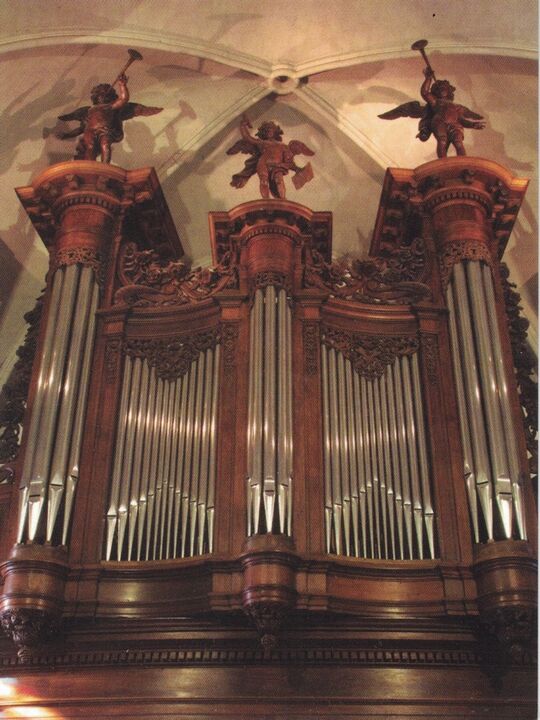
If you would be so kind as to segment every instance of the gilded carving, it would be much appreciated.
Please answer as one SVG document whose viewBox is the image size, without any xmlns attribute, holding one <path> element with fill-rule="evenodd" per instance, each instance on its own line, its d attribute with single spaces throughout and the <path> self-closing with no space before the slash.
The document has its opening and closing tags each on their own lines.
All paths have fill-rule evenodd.
<svg viewBox="0 0 540 720">
<path fill-rule="evenodd" d="M 215 329 L 198 333 L 193 335 L 161 339 L 131 339 L 126 341 L 124 349 L 127 355 L 146 359 L 150 366 L 154 367 L 158 376 L 164 379 L 172 380 L 182 376 L 188 371 L 193 361 L 198 357 L 199 353 L 215 346 L 219 340 L 219 329 Z"/>
<path fill-rule="evenodd" d="M 319 324 L 315 322 L 303 322 L 303 338 L 304 360 L 304 370 L 306 375 L 311 376 L 315 375 L 317 373 L 319 365 L 319 349 L 320 345 L 319 330 Z"/>
<path fill-rule="evenodd" d="M 418 350 L 419 342 L 417 336 L 396 336 L 370 335 L 354 333 L 339 329 L 323 327 L 322 341 L 329 347 L 344 354 L 351 362 L 355 371 L 370 380 L 380 377 L 385 371 L 386 367 L 394 362 L 396 358 L 406 355 L 412 355 Z"/>
<path fill-rule="evenodd" d="M 313 249 L 306 261 L 304 276 L 304 284 L 309 287 L 317 287 L 336 297 L 355 300 L 367 303 L 408 304 L 417 302 L 431 295 L 429 287 L 420 280 L 424 277 L 426 266 L 425 244 L 421 238 L 417 238 L 409 245 L 401 245 L 397 248 L 385 248 L 378 257 L 352 261 L 342 260 L 331 263 L 325 261 L 322 255 Z"/>
<path fill-rule="evenodd" d="M 237 272 L 232 251 L 227 252 L 215 268 L 197 268 L 193 271 L 186 262 L 169 259 L 163 250 L 138 250 L 134 243 L 126 243 L 120 253 L 118 275 L 122 286 L 115 294 L 115 303 L 123 303 L 137 307 L 179 305 L 198 302 L 206 299 L 227 288 L 236 287 L 237 279 Z"/>
</svg>

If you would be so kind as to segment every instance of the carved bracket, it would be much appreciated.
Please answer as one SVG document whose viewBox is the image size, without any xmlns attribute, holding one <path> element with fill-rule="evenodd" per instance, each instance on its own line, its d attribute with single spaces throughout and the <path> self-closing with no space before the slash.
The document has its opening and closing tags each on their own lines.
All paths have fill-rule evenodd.
<svg viewBox="0 0 540 720">
<path fill-rule="evenodd" d="M 430 296 L 431 292 L 428 286 L 421 281 L 426 275 L 426 257 L 424 241 L 418 237 L 409 245 L 401 245 L 396 248 L 385 248 L 378 257 L 362 260 L 327 262 L 317 250 L 312 250 L 306 262 L 304 281 L 305 287 L 317 287 L 327 292 L 334 297 L 350 299 L 367 303 L 406 304 L 414 303 Z"/>
<path fill-rule="evenodd" d="M 322 327 L 322 341 L 329 347 L 344 354 L 351 362 L 355 371 L 369 380 L 379 377 L 385 372 L 386 366 L 392 364 L 396 358 L 405 355 L 411 355 L 417 351 L 419 346 L 418 336 L 388 336 L 353 333 L 328 327 Z"/>
<path fill-rule="evenodd" d="M 50 613 L 40 610 L 28 608 L 18 608 L 4 611 L 0 617 L 2 628 L 6 634 L 16 646 L 19 659 L 23 662 L 27 660 L 32 653 L 50 640 L 58 632 L 60 624 L 60 618 Z"/>
<path fill-rule="evenodd" d="M 127 243 L 121 250 L 119 258 L 118 276 L 122 286 L 115 293 L 114 302 L 138 307 L 179 305 L 198 302 L 206 299 L 227 288 L 236 288 L 238 283 L 236 260 L 232 252 L 226 253 L 221 260 L 220 264 L 214 268 L 197 268 L 193 271 L 187 263 L 165 257 L 156 250 L 138 250 L 135 243 Z"/>
</svg>

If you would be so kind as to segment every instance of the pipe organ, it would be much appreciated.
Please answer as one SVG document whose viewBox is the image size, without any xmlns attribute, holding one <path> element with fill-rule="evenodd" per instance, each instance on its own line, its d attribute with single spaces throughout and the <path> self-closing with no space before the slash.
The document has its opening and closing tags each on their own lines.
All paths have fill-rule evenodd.
<svg viewBox="0 0 540 720">
<path fill-rule="evenodd" d="M 11 466 L 16 480 L 8 491 L 9 521 L 0 532 L 3 561 L 0 606 L 3 627 L 18 649 L 18 660 L 0 646 L 0 656 L 21 669 L 52 661 L 76 674 L 87 657 L 112 698 L 117 692 L 110 678 L 127 665 L 143 696 L 155 667 L 189 665 L 201 697 L 212 691 L 197 673 L 218 664 L 229 679 L 218 687 L 225 698 L 247 662 L 255 679 L 245 681 L 246 698 L 281 665 L 303 664 L 297 697 L 320 693 L 352 704 L 382 683 L 386 699 L 397 692 L 396 666 L 411 680 L 403 693 L 414 708 L 410 687 L 427 687 L 439 710 L 455 706 L 472 676 L 475 707 L 492 695 L 484 668 L 503 667 L 518 688 L 529 682 L 536 595 L 536 520 L 498 267 L 527 185 L 497 164 L 476 157 L 439 159 L 413 170 L 387 170 L 370 254 L 366 259 L 332 260 L 332 216 L 283 199 L 255 200 L 209 216 L 213 267 L 193 269 L 186 260 L 155 173 L 150 169 L 131 170 L 84 160 L 53 165 L 17 194 L 50 253 L 51 263 L 19 457 Z M 450 667 L 452 675 L 450 701 L 444 691 Z M 111 646 L 128 650 L 103 652 L 104 635 Z"/>
</svg>

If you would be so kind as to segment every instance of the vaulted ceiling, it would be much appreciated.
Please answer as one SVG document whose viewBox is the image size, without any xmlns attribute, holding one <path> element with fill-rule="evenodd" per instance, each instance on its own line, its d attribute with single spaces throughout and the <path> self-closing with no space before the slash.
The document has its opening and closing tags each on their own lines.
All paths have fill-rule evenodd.
<svg viewBox="0 0 540 720">
<path fill-rule="evenodd" d="M 57 116 L 88 103 L 89 89 L 98 82 L 112 82 L 127 58 L 126 47 L 137 48 L 145 57 L 129 69 L 129 88 L 135 101 L 164 107 L 160 115 L 128 121 L 124 143 L 113 148 L 113 163 L 128 168 L 155 166 L 187 255 L 196 265 L 210 263 L 207 212 L 226 209 L 259 196 L 254 178 L 241 191 L 230 187 L 230 176 L 241 169 L 244 157 L 226 155 L 226 149 L 236 141 L 241 113 L 247 112 L 254 126 L 266 119 L 275 119 L 284 128 L 284 140 L 299 139 L 313 149 L 314 180 L 297 193 L 291 186 L 287 197 L 317 210 L 331 210 L 334 216 L 334 255 L 367 253 L 386 167 L 415 167 L 435 157 L 434 144 L 416 141 L 416 121 L 404 118 L 387 123 L 376 116 L 409 99 L 418 99 L 424 61 L 409 46 L 418 38 L 429 38 L 427 52 L 439 78 L 448 78 L 457 88 L 456 99 L 487 118 L 486 130 L 466 133 L 467 153 L 491 159 L 532 180 L 506 255 L 531 323 L 531 341 L 536 346 L 537 216 L 537 3 L 529 0 L 363 0 L 263 0 L 96 0 L 92 3 L 55 0 L 40 3 L 14 0 L 0 4 L 1 101 L 0 272 L 0 386 L 6 380 L 25 330 L 22 317 L 41 290 L 47 266 L 46 253 L 12 190 L 26 184 L 47 165 L 72 158 L 75 142 L 56 139 Z"/>
</svg>

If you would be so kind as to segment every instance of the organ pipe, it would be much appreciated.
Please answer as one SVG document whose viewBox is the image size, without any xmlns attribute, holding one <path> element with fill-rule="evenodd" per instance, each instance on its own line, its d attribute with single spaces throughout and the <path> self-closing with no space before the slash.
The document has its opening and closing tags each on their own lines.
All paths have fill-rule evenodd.
<svg viewBox="0 0 540 720">
<path fill-rule="evenodd" d="M 464 261 L 455 265 L 447 291 L 447 300 L 450 316 L 449 322 L 464 461 L 464 470 L 475 541 L 483 542 L 495 539 L 526 538 L 519 465 L 517 457 L 517 445 L 498 328 L 492 276 L 490 268 L 478 261 Z"/>
<path fill-rule="evenodd" d="M 77 264 L 59 267 L 53 276 L 48 315 L 43 344 L 40 369 L 28 432 L 27 449 L 21 477 L 18 533 L 17 542 L 45 542 L 55 544 L 67 542 L 78 475 L 83 425 L 95 328 L 95 313 L 98 302 L 99 290 L 93 269 Z"/>
<path fill-rule="evenodd" d="M 279 532 L 290 535 L 292 517 L 291 488 L 292 472 L 292 381 L 291 314 L 285 290 L 270 286 L 256 290 L 250 320 L 250 343 L 249 410 L 247 436 L 248 440 L 248 534 Z"/>
<path fill-rule="evenodd" d="M 417 355 L 404 356 L 395 360 L 380 377 L 368 379 L 355 372 L 349 359 L 339 352 L 323 344 L 321 350 L 322 396 L 325 484 L 325 510 L 327 547 L 332 552 L 349 556 L 383 559 L 419 559 L 435 557 L 434 514 L 431 495 L 426 431 Z"/>
<path fill-rule="evenodd" d="M 170 380 L 159 377 L 146 358 L 133 358 L 128 354 L 125 358 L 107 522 L 105 560 L 161 560 L 199 555 L 212 551 L 215 490 L 216 429 L 217 421 L 219 347 L 201 351 L 184 376 Z M 126 543 L 126 527 L 130 527 Z"/>
</svg>

